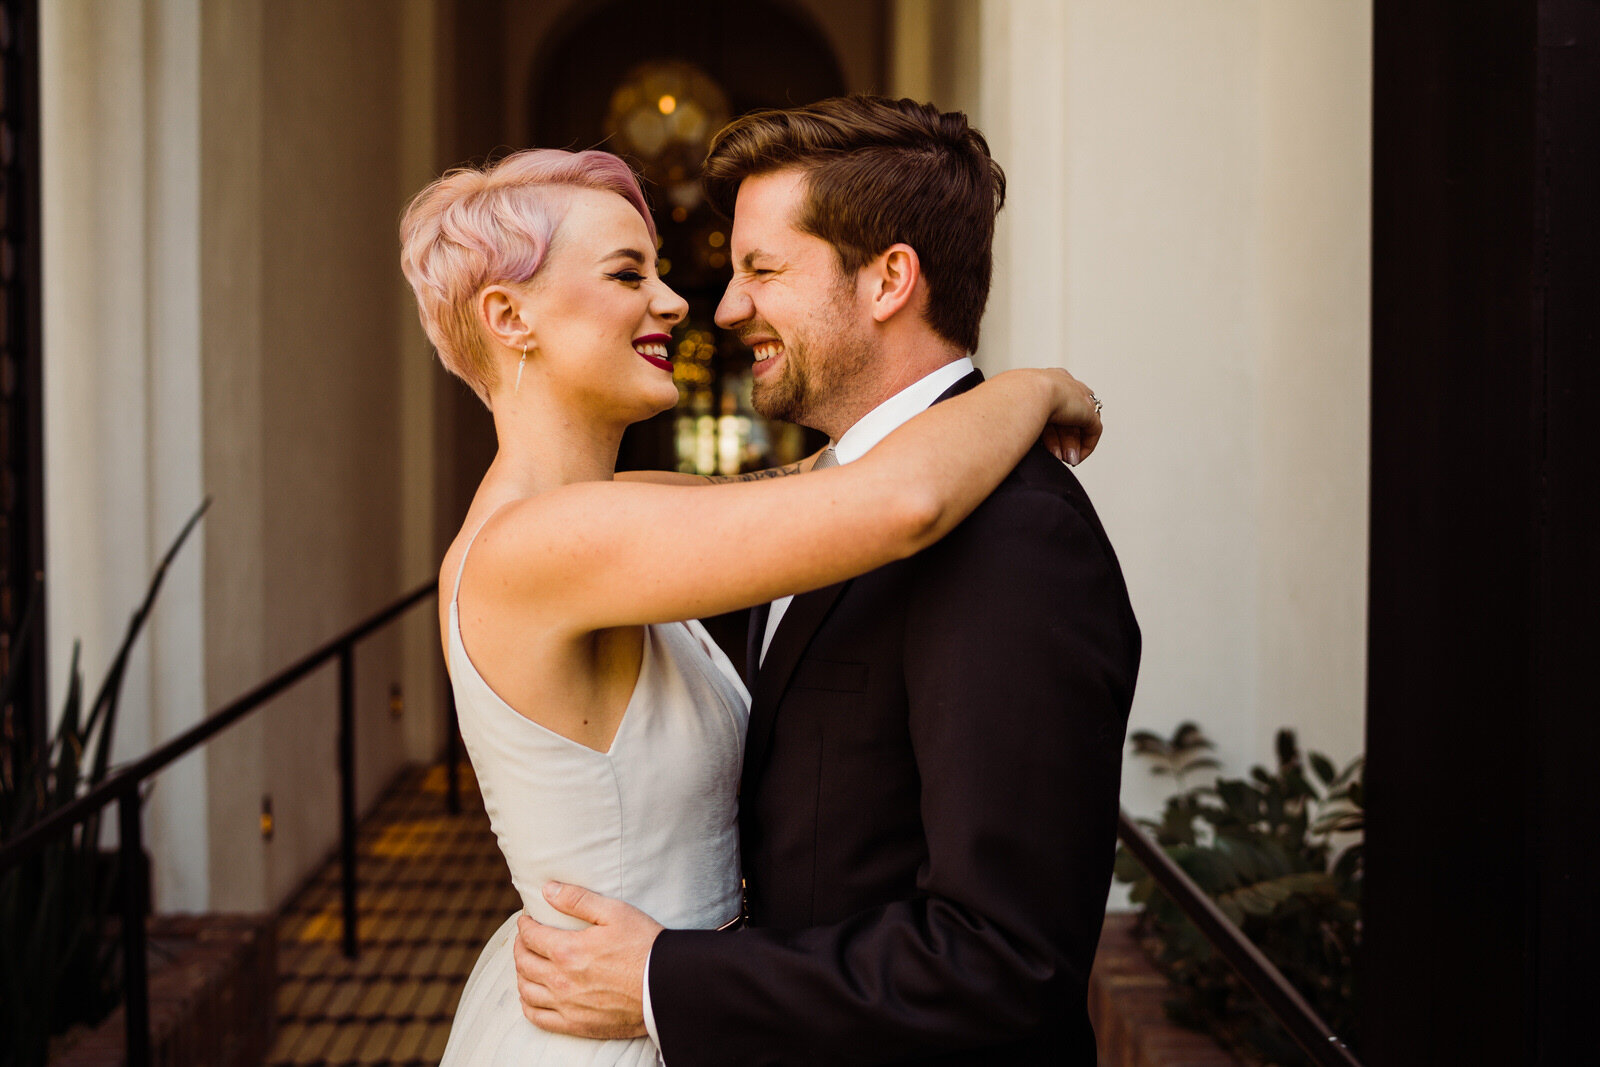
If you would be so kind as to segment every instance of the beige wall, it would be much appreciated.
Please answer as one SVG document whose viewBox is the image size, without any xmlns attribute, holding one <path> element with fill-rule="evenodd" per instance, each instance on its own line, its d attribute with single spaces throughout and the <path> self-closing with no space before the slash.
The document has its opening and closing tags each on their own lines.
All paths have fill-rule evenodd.
<svg viewBox="0 0 1600 1067">
<path fill-rule="evenodd" d="M 203 318 L 204 350 L 213 356 L 206 365 L 203 441 L 195 443 L 204 456 L 206 476 L 218 497 L 207 522 L 207 538 L 220 549 L 208 554 L 205 576 L 207 647 L 207 707 L 218 707 L 268 675 L 271 666 L 265 642 L 265 521 L 262 383 L 265 372 L 262 294 L 263 238 L 263 12 L 261 4 L 208 0 L 202 12 L 203 96 L 203 251 L 202 300 L 205 308 L 229 310 Z M 255 911 L 267 905 L 266 872 L 270 855 L 254 828 L 272 770 L 261 758 L 272 728 L 265 709 L 212 741 L 205 752 L 216 784 L 204 797 L 213 844 L 209 856 L 215 907 Z"/>
<path fill-rule="evenodd" d="M 1342 762 L 1362 749 L 1364 704 L 1368 397 L 1367 303 L 1371 4 L 1329 0 L 1284 4 L 1247 0 L 1178 5 L 1150 0 L 904 0 L 896 6 L 895 89 L 973 112 L 1010 177 L 997 240 L 996 280 L 979 357 L 985 368 L 1060 362 L 1093 385 L 1107 402 L 1108 436 L 1081 473 L 1117 546 L 1147 641 L 1132 726 L 1167 731 L 1185 718 L 1199 720 L 1216 739 L 1230 774 L 1270 760 L 1275 729 L 1293 725 L 1305 743 Z M 1157 809 L 1167 785 L 1130 763 L 1123 801 L 1139 813 Z"/>
<path fill-rule="evenodd" d="M 397 267 L 396 223 L 405 198 L 437 170 L 436 99 L 430 84 L 438 6 L 425 0 L 266 4 L 265 0 L 152 0 L 108 6 L 84 0 L 44 6 L 47 473 L 53 691 L 60 697 L 72 634 L 83 634 L 90 683 L 97 678 L 159 553 L 204 491 L 214 498 L 204 527 L 170 578 L 130 676 L 117 756 L 139 755 L 434 573 L 436 556 L 439 373 L 431 363 Z M 326 669 L 158 779 L 145 817 L 161 910 L 268 908 L 281 902 L 334 847 L 337 831 L 335 675 Z M 357 779 L 363 808 L 406 759 L 432 756 L 441 740 L 437 628 L 423 607 L 402 631 L 385 633 L 357 648 Z M 269 843 L 259 835 L 260 803 L 272 795 L 277 831 Z M 400 682 L 406 710 L 392 718 L 388 692 Z"/>
<path fill-rule="evenodd" d="M 245 537 L 209 547 L 208 625 L 218 630 L 214 646 L 242 640 L 264 673 L 281 667 L 430 575 L 416 513 L 427 502 L 401 488 L 404 471 L 426 486 L 428 424 L 407 427 L 403 415 L 427 411 L 417 376 L 403 357 L 419 355 L 403 334 L 404 294 L 396 278 L 396 224 L 403 201 L 402 151 L 429 110 L 402 95 L 403 23 L 385 0 L 359 3 L 271 5 L 230 50 L 206 57 L 217 80 L 229 81 L 243 65 L 257 67 L 237 93 L 256 96 L 238 112 L 217 110 L 219 127 L 241 114 L 259 117 L 259 126 L 216 130 L 218 153 L 236 153 L 242 140 L 258 174 L 244 177 L 245 203 L 218 202 L 217 213 L 248 212 L 238 235 L 258 261 L 256 290 L 235 298 L 254 307 L 255 332 L 240 353 L 225 340 L 207 350 L 207 406 L 219 415 L 204 441 L 209 469 L 231 470 L 248 454 L 248 471 L 216 482 L 217 508 L 249 517 Z M 213 785 L 213 891 L 219 906 L 262 906 L 280 902 L 334 846 L 337 832 L 336 677 L 331 667 L 294 688 L 263 712 L 252 745 L 257 791 L 246 794 L 233 780 Z M 406 728 L 388 714 L 388 688 L 402 679 L 401 635 L 386 631 L 356 649 L 357 777 L 361 807 L 368 806 L 407 756 Z M 269 844 L 251 832 L 262 793 L 273 797 L 277 833 Z M 226 599 L 230 571 L 247 578 L 256 595 L 240 602 Z M 410 694 L 408 715 L 420 716 L 437 707 L 436 691 Z M 219 702 L 243 680 L 217 678 L 212 695 Z M 243 19 L 242 5 L 218 3 L 217 18 Z M 241 416 L 235 425 L 219 422 L 229 410 Z M 235 250 L 207 247 L 223 261 Z"/>
<path fill-rule="evenodd" d="M 193 0 L 145 0 L 110 6 L 82 0 L 41 5 L 41 76 L 46 518 L 50 706 L 53 718 L 61 709 L 74 639 L 82 638 L 82 672 L 91 700 L 165 547 L 203 496 L 203 480 L 196 442 L 201 419 L 198 273 L 200 256 L 197 5 Z M 131 759 L 199 720 L 204 711 L 202 564 L 207 546 L 196 537 L 177 560 L 127 668 L 112 761 Z M 207 770 L 203 756 L 180 762 L 161 780 L 146 805 L 147 835 L 155 861 L 154 890 L 159 906 L 200 907 L 207 901 L 207 825 L 203 807 L 193 801 L 206 790 Z"/>
<path fill-rule="evenodd" d="M 1263 533 L 1259 596 L 1264 623 L 1261 673 L 1262 741 L 1279 720 L 1304 723 L 1303 738 L 1340 762 L 1364 749 L 1368 504 L 1370 477 L 1370 322 L 1371 5 L 1329 2 L 1306 5 L 1264 4 L 1261 23 L 1262 139 L 1273 162 L 1262 174 L 1261 272 L 1271 298 L 1263 306 L 1260 421 L 1264 441 L 1260 487 Z"/>
</svg>

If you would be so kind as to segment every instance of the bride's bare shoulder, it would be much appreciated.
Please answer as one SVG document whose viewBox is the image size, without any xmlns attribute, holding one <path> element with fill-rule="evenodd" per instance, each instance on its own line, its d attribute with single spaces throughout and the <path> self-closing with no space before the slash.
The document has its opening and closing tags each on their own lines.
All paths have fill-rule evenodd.
<svg viewBox="0 0 1600 1067">
<path fill-rule="evenodd" d="M 551 566 L 559 568 L 564 546 L 581 545 L 586 538 L 585 528 L 600 518 L 595 508 L 568 497 L 587 495 L 577 486 L 567 486 L 528 497 L 494 502 L 484 508 L 474 504 L 444 559 L 440 570 L 441 590 L 453 589 L 460 573 L 463 585 L 491 595 L 514 593 L 519 589 L 548 579 Z"/>
</svg>

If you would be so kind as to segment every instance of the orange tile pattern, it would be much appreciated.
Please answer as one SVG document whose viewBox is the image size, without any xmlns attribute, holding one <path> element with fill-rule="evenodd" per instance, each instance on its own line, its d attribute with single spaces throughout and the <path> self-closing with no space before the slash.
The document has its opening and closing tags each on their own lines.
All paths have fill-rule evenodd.
<svg viewBox="0 0 1600 1067">
<path fill-rule="evenodd" d="M 444 811 L 445 774 L 442 766 L 405 772 L 359 829 L 358 848 L 360 958 L 351 962 L 341 954 L 339 864 L 331 863 L 285 908 L 278 925 L 279 986 L 277 1028 L 267 1067 L 338 1067 L 355 1064 L 433 1067 L 443 1055 L 452 1016 L 467 975 L 490 934 L 519 906 L 468 768 L 462 767 L 462 815 L 450 817 Z"/>
</svg>

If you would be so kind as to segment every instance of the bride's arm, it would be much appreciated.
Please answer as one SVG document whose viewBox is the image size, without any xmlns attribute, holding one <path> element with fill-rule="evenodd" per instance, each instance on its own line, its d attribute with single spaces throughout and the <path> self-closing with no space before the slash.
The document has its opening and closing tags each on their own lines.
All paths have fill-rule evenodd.
<svg viewBox="0 0 1600 1067">
<path fill-rule="evenodd" d="M 735 475 L 702 475 L 671 471 L 645 470 L 618 472 L 614 478 L 620 482 L 642 483 L 691 487 L 759 480 L 802 473 L 810 470 L 820 451 L 801 460 L 782 466 L 757 470 Z"/>
<path fill-rule="evenodd" d="M 570 485 L 505 508 L 483 528 L 465 582 L 511 605 L 521 603 L 574 634 L 615 626 L 703 617 L 841 581 L 918 551 L 936 541 L 968 515 L 1018 462 L 1049 422 L 1084 424 L 1086 444 L 1098 438 L 1100 426 L 1088 390 L 1064 371 L 1008 371 L 911 419 L 858 461 L 800 478 L 768 478 L 686 492 L 679 486 L 638 482 L 599 482 Z"/>
<path fill-rule="evenodd" d="M 1053 422 L 1045 427 L 1043 442 L 1056 458 L 1075 466 L 1093 452 L 1099 440 L 1098 412 L 1086 409 L 1081 412 L 1075 409 L 1058 413 L 1060 417 L 1069 421 Z M 761 480 L 811 471 L 821 450 L 791 464 L 732 475 L 701 475 L 670 471 L 644 470 L 619 472 L 615 475 L 616 481 L 683 486 L 700 486 Z"/>
</svg>

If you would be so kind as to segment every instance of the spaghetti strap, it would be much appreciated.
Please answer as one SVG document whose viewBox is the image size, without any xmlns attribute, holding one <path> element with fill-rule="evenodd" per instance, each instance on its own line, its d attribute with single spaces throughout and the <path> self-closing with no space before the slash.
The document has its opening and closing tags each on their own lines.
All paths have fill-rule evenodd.
<svg viewBox="0 0 1600 1067">
<path fill-rule="evenodd" d="M 459 595 L 459 589 L 468 555 L 477 537 L 481 531 L 506 505 L 497 508 L 478 526 L 469 539 L 463 551 L 453 589 L 450 603 L 453 607 L 457 603 Z"/>
</svg>

